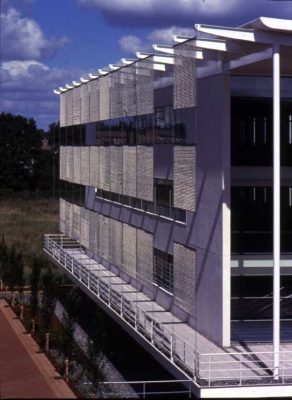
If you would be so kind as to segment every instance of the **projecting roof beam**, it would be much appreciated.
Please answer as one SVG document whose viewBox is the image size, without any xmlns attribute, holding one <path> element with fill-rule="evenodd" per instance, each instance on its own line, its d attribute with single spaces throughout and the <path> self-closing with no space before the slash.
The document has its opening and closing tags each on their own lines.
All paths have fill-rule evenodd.
<svg viewBox="0 0 292 400">
<path fill-rule="evenodd" d="M 106 75 L 110 72 L 104 69 L 98 69 L 98 73 L 101 75 Z"/>
<path fill-rule="evenodd" d="M 91 73 L 88 74 L 88 75 L 90 79 L 91 80 L 96 79 L 100 76 L 99 75 L 95 75 Z"/>
<path fill-rule="evenodd" d="M 153 54 L 151 53 L 141 52 L 139 51 L 135 53 L 137 58 L 139 59 L 143 59 L 147 58 L 151 56 L 153 56 Z"/>
<path fill-rule="evenodd" d="M 136 62 L 137 61 L 135 58 L 135 60 L 123 58 L 121 60 L 122 64 L 126 65 L 130 65 Z"/>
<path fill-rule="evenodd" d="M 72 80 L 73 85 L 77 87 L 81 85 L 81 82 L 73 81 Z"/>
<path fill-rule="evenodd" d="M 173 38 L 174 42 L 179 43 L 183 43 L 189 40 L 193 39 L 195 38 L 189 37 L 176 35 L 172 35 L 172 40 Z"/>
<path fill-rule="evenodd" d="M 109 68 L 111 71 L 115 71 L 121 68 L 122 67 L 114 64 L 109 64 Z"/>
<path fill-rule="evenodd" d="M 69 90 L 68 89 L 61 87 L 59 87 L 59 89 L 61 92 L 65 92 Z"/>
<path fill-rule="evenodd" d="M 154 55 L 153 57 L 153 61 L 154 63 L 167 64 L 173 65 L 174 63 L 174 57 L 164 56 L 166 55 Z"/>
<path fill-rule="evenodd" d="M 53 93 L 59 95 L 61 94 L 61 92 L 57 90 L 53 90 Z"/>
<path fill-rule="evenodd" d="M 154 50 L 155 51 L 156 51 L 172 55 L 174 55 L 174 48 L 171 46 L 161 45 L 157 44 L 153 44 L 152 47 Z"/>
<path fill-rule="evenodd" d="M 89 82 L 89 79 L 86 79 L 81 77 L 80 79 L 81 83 L 85 83 Z"/>
<path fill-rule="evenodd" d="M 260 30 L 238 28 L 234 28 L 218 26 L 207 25 L 201 24 L 196 24 L 195 28 L 197 31 L 217 36 L 235 40 L 243 41 L 260 44 L 274 44 L 292 46 L 292 37 L 281 33 L 276 33 L 275 31 L 272 33 L 268 31 Z"/>
<path fill-rule="evenodd" d="M 72 86 L 68 84 L 67 84 L 64 86 L 68 89 L 73 89 L 73 86 Z"/>
</svg>

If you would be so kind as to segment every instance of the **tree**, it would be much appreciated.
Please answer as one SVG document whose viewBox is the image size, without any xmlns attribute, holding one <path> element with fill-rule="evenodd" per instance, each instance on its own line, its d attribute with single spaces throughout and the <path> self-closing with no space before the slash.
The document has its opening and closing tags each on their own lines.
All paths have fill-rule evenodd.
<svg viewBox="0 0 292 400">
<path fill-rule="evenodd" d="M 31 312 L 33 319 L 36 316 L 39 308 L 39 302 L 38 293 L 40 281 L 41 271 L 41 260 L 38 256 L 33 259 L 31 270 L 30 280 L 31 288 L 31 293 L 30 300 Z"/>
<path fill-rule="evenodd" d="M 65 357 L 71 357 L 74 350 L 75 345 L 74 338 L 75 324 L 78 317 L 78 313 L 80 304 L 80 295 L 77 288 L 73 287 L 67 294 L 65 298 L 64 305 L 65 311 L 63 314 L 63 319 L 64 333 L 62 347 Z"/>
<path fill-rule="evenodd" d="M 6 244 L 4 235 L 2 235 L 2 239 L 0 245 L 0 277 L 2 281 L 2 282 L 6 284 L 7 271 L 8 265 L 8 249 L 7 244 Z"/>
<path fill-rule="evenodd" d="M 1 142 L 0 151 L 0 187 L 19 191 L 24 190 L 34 190 L 36 184 L 35 179 L 37 171 L 38 160 L 41 153 L 43 135 L 41 131 L 37 128 L 34 119 L 27 119 L 19 115 L 18 116 L 8 113 L 0 113 L 0 138 Z"/>
<path fill-rule="evenodd" d="M 49 329 L 51 324 L 52 317 L 54 314 L 56 302 L 56 281 L 55 276 L 52 271 L 51 267 L 49 267 L 42 277 L 42 285 L 43 289 L 42 302 L 42 323 L 46 333 Z"/>
</svg>

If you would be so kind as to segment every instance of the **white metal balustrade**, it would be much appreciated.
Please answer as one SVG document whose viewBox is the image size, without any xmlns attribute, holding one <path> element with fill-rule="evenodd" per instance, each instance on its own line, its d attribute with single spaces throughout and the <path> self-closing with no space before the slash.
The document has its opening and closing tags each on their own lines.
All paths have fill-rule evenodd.
<svg viewBox="0 0 292 400">
<path fill-rule="evenodd" d="M 222 348 L 209 341 L 186 324 L 180 321 L 171 325 L 173 329 L 171 330 L 157 320 L 160 313 L 170 314 L 140 291 L 107 268 L 87 256 L 84 250 L 77 242 L 62 235 L 45 235 L 44 242 L 44 251 L 52 257 L 57 263 L 68 271 L 84 286 L 126 323 L 151 344 L 165 357 L 199 386 L 204 387 L 238 386 L 262 384 L 292 384 L 292 344 L 291 349 L 280 352 L 280 379 L 274 381 L 273 376 L 273 351 L 246 351 L 242 346 L 238 346 L 238 351 L 232 352 L 227 349 Z M 208 348 L 215 352 L 205 353 Z M 196 341 L 194 347 L 194 339 L 196 335 Z"/>
</svg>

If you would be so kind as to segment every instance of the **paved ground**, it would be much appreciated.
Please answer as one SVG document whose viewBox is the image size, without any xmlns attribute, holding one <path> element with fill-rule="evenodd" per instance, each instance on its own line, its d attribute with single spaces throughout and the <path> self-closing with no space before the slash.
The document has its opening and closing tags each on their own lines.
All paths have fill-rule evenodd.
<svg viewBox="0 0 292 400">
<path fill-rule="evenodd" d="M 77 398 L 66 383 L 57 372 L 44 353 L 40 352 L 36 343 L 29 334 L 25 332 L 22 324 L 4 300 L 0 300 L 0 398 Z"/>
</svg>

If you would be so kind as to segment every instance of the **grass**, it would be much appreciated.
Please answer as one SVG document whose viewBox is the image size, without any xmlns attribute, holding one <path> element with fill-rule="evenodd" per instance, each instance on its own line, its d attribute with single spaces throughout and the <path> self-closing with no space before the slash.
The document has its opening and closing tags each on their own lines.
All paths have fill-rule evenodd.
<svg viewBox="0 0 292 400">
<path fill-rule="evenodd" d="M 34 257 L 42 255 L 43 237 L 44 233 L 58 233 L 58 224 L 59 200 L 26 194 L 25 195 L 20 193 L 19 196 L 15 195 L 9 197 L 0 195 L 0 236 L 4 234 L 6 243 L 10 246 L 14 245 L 23 252 L 25 263 Z"/>
</svg>

